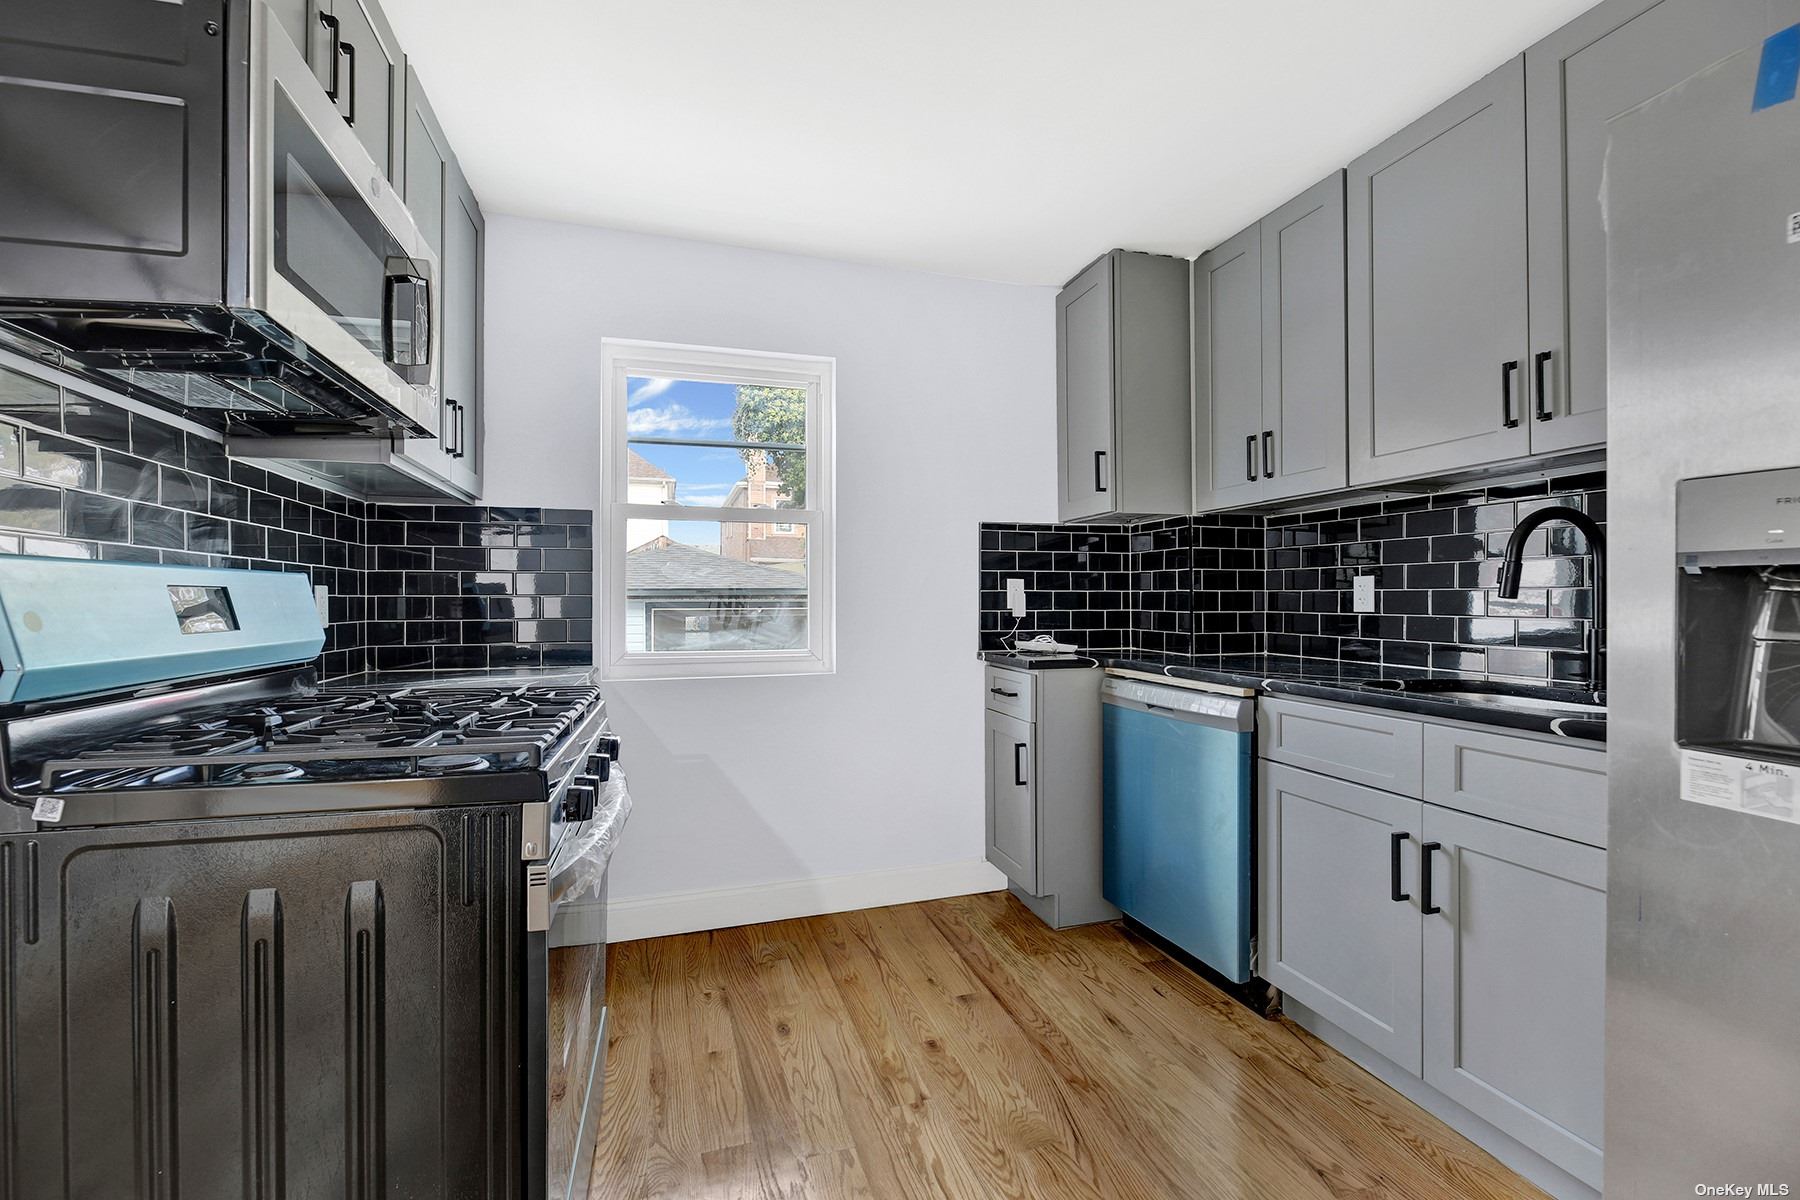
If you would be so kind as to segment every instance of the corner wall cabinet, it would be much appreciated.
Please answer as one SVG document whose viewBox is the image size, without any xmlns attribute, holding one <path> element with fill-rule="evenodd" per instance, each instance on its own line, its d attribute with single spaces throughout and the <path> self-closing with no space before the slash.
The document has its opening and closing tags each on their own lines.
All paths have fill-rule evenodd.
<svg viewBox="0 0 1800 1200">
<path fill-rule="evenodd" d="M 1089 265 L 1060 291 L 1056 305 L 1059 520 L 1121 520 L 1134 516 L 1183 514 L 1190 510 L 1189 432 L 1188 263 L 1178 258 L 1114 250 Z"/>
</svg>

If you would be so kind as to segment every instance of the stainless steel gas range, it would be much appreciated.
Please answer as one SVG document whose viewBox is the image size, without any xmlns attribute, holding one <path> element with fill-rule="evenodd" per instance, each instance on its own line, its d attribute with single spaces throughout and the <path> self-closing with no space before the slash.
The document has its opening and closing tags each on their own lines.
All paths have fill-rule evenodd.
<svg viewBox="0 0 1800 1200">
<path fill-rule="evenodd" d="M 0 557 L 0 1086 L 0 1195 L 583 1197 L 591 1165 L 604 1057 L 605 870 L 631 802 L 599 692 L 584 670 L 380 676 L 321 687 L 309 666 L 324 638 L 304 575 Z"/>
</svg>

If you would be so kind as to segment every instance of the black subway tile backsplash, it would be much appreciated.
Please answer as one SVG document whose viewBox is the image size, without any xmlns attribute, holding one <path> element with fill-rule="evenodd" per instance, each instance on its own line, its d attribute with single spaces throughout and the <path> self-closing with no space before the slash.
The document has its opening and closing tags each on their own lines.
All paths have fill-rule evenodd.
<svg viewBox="0 0 1800 1200">
<path fill-rule="evenodd" d="M 407 647 L 429 646 L 433 666 L 566 666 L 592 663 L 592 512 L 585 510 L 496 508 L 464 505 L 378 505 L 372 505 L 367 537 L 374 566 L 367 577 L 374 613 L 385 631 L 401 627 Z M 582 548 L 570 549 L 575 530 L 581 530 Z M 552 544 L 554 552 L 535 548 Z M 529 530 L 531 547 L 522 539 Z"/>
<path fill-rule="evenodd" d="M 1567 526 L 1551 525 L 1528 539 L 1520 597 L 1506 601 L 1497 595 L 1499 556 L 1518 518 L 1549 503 L 1574 506 L 1605 522 L 1604 472 L 1585 473 L 1273 515 L 1227 514 L 1157 520 L 1128 527 L 983 524 L 980 534 L 980 645 L 997 649 L 1015 628 L 1003 598 L 1006 578 L 1024 577 L 1029 614 L 1018 626 L 1022 637 L 1042 632 L 1092 651 L 1127 650 L 1173 655 L 1272 653 L 1533 679 L 1581 680 L 1592 618 L 1591 565 L 1583 539 Z M 1353 579 L 1371 573 L 1377 579 L 1377 613 L 1355 614 L 1350 603 Z"/>
</svg>

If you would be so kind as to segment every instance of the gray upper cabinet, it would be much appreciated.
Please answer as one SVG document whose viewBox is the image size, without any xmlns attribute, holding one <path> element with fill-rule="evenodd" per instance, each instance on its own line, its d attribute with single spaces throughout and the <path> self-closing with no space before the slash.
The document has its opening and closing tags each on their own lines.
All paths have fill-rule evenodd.
<svg viewBox="0 0 1800 1200">
<path fill-rule="evenodd" d="M 1532 366 L 1531 451 L 1541 453 L 1578 449 L 1604 442 L 1606 393 L 1606 251 L 1600 200 L 1609 120 L 1760 38 L 1769 10 L 1764 0 L 1607 0 L 1529 49 L 1525 55 L 1530 193 L 1530 286 Z"/>
<path fill-rule="evenodd" d="M 396 150 L 400 140 L 400 115 L 404 86 L 404 66 L 400 46 L 375 0 L 313 0 L 308 42 L 302 43 L 310 65 L 385 177 L 397 180 L 401 167 Z"/>
<path fill-rule="evenodd" d="M 1259 502 L 1264 493 L 1264 422 L 1263 279 L 1260 225 L 1254 225 L 1198 258 L 1193 273 L 1194 421 L 1195 511 Z"/>
<path fill-rule="evenodd" d="M 1345 419 L 1345 288 L 1344 175 L 1340 170 L 1196 261 L 1193 284 L 1195 511 L 1267 502 L 1342 488 L 1346 480 Z"/>
<path fill-rule="evenodd" d="M 1542 833 L 1427 805 L 1423 833 L 1433 852 L 1433 914 L 1425 918 L 1423 963 L 1424 1081 L 1596 1188 L 1601 1186 L 1606 933 L 1606 852 Z"/>
<path fill-rule="evenodd" d="M 1186 513 L 1191 503 L 1189 416 L 1188 262 L 1177 258 L 1116 250 L 1093 262 L 1062 289 L 1056 304 L 1059 462 L 1059 518 L 1063 521 Z"/>
<path fill-rule="evenodd" d="M 1528 454 L 1526 362 L 1529 356 L 1527 293 L 1524 63 L 1521 55 L 1355 161 L 1347 172 L 1349 484 L 1362 485 L 1445 472 Z"/>
<path fill-rule="evenodd" d="M 439 367 L 440 421 L 436 440 L 413 439 L 406 443 L 405 456 L 412 463 L 468 499 L 480 495 L 481 368 L 482 298 L 485 228 L 483 217 L 414 71 L 406 73 L 402 198 L 439 260 L 441 308 L 437 350 Z"/>
<path fill-rule="evenodd" d="M 1344 172 L 1339 170 L 1262 220 L 1263 410 L 1265 427 L 1261 437 L 1266 502 L 1341 488 L 1346 484 L 1346 333 Z"/>
</svg>

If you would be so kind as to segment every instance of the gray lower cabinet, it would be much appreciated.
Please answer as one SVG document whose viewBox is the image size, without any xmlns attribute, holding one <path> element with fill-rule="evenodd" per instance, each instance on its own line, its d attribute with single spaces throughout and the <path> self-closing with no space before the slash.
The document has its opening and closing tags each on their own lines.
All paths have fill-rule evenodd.
<svg viewBox="0 0 1800 1200">
<path fill-rule="evenodd" d="M 1195 506 L 1197 512 L 1268 502 L 1343 488 L 1346 481 L 1345 414 L 1345 287 L 1344 174 L 1340 170 L 1197 260 L 1193 274 L 1194 430 Z"/>
<path fill-rule="evenodd" d="M 1037 894 L 1037 807 L 1035 789 L 1036 770 L 1031 722 L 989 709 L 986 714 L 986 854 L 989 861 L 1007 875 L 1009 880 L 1028 892 Z"/>
<path fill-rule="evenodd" d="M 1353 162 L 1349 168 L 1347 201 L 1349 484 L 1360 485 L 1452 471 L 1527 455 L 1531 443 L 1526 417 L 1528 343 L 1524 61 L 1518 57 Z"/>
<path fill-rule="evenodd" d="M 1423 959 L 1424 1081 L 1597 1189 L 1602 1181 L 1606 854 L 1596 847 L 1425 804 L 1422 831 L 1431 850 L 1433 906 L 1443 910 L 1425 917 Z"/>
<path fill-rule="evenodd" d="M 1424 807 L 1419 801 L 1272 762 L 1260 763 L 1260 976 L 1416 1075 L 1421 1070 L 1420 909 L 1408 893 L 1416 890 L 1416 839 Z"/>
<path fill-rule="evenodd" d="M 1011 891 L 1045 922 L 1057 928 L 1117 918 L 1121 914 L 1102 896 L 1102 813 L 1100 671 L 1092 669 L 1021 671 L 985 666 L 985 834 L 987 859 L 1008 877 Z"/>
<path fill-rule="evenodd" d="M 1606 402 L 1606 248 L 1601 202 L 1608 120 L 1762 37 L 1769 7 L 1765 0 L 1606 0 L 1527 50 L 1525 59 L 1530 198 L 1531 449 L 1534 454 L 1576 449 L 1604 442 Z"/>
<path fill-rule="evenodd" d="M 1604 751 L 1457 724 L 1402 719 L 1345 706 L 1265 699 L 1259 806 L 1259 973 L 1288 996 L 1571 1175 L 1598 1189 L 1601 1183 L 1607 855 L 1602 847 L 1521 824 L 1545 816 L 1580 836 L 1604 836 Z M 1347 744 L 1320 753 L 1309 730 L 1337 728 L 1340 714 L 1414 728 L 1405 756 L 1424 759 L 1418 798 L 1324 774 Z M 1303 749 L 1315 770 L 1287 762 Z"/>
<path fill-rule="evenodd" d="M 1191 481 L 1189 421 L 1188 262 L 1179 258 L 1115 250 L 1092 263 L 1062 289 L 1056 303 L 1059 517 L 1063 521 L 1183 514 L 1191 510 Z"/>
</svg>

